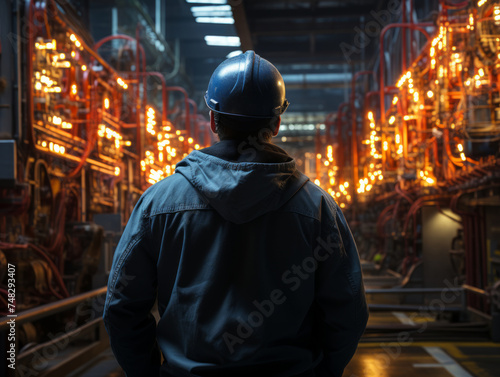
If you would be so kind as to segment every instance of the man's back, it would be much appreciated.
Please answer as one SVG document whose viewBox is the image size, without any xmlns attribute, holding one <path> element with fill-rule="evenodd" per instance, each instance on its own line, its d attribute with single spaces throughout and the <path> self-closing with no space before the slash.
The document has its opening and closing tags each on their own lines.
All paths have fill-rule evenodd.
<svg viewBox="0 0 500 377">
<path fill-rule="evenodd" d="M 155 323 L 145 319 L 156 298 L 157 288 L 160 319 L 155 333 L 159 347 L 165 358 L 162 370 L 164 376 L 251 376 L 258 374 L 280 376 L 339 375 L 352 356 L 366 324 L 367 315 L 357 251 L 344 217 L 331 197 L 296 170 L 294 161 L 282 150 L 266 142 L 253 147 L 227 139 L 206 150 L 193 152 L 178 165 L 175 174 L 150 188 L 140 200 L 118 247 L 110 279 L 105 321 L 115 354 L 130 375 L 158 375 L 159 358 L 153 336 Z M 122 333 L 122 328 L 130 328 L 134 335 Z"/>
</svg>

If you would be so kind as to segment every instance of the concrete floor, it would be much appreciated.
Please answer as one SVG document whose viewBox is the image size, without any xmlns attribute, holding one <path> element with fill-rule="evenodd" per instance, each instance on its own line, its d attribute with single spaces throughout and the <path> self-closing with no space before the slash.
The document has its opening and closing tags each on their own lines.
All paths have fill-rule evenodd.
<svg viewBox="0 0 500 377">
<path fill-rule="evenodd" d="M 500 344 L 487 341 L 477 341 L 482 337 L 473 333 L 458 336 L 457 341 L 415 341 L 409 331 L 401 331 L 392 335 L 390 339 L 383 341 L 366 336 L 359 345 L 358 349 L 352 360 L 345 370 L 344 377 L 412 377 L 416 376 L 435 377 L 500 377 Z M 126 377 L 116 361 L 110 349 L 67 377 Z M 394 312 L 392 313 L 371 313 L 369 325 L 392 324 L 414 325 L 423 329 L 426 322 L 434 322 L 434 318 L 414 315 L 407 313 Z"/>
</svg>

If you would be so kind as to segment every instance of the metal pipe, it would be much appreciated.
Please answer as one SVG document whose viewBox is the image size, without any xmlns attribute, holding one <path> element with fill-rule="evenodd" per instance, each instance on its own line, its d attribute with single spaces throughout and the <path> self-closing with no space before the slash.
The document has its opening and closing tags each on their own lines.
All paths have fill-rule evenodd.
<svg viewBox="0 0 500 377">
<path fill-rule="evenodd" d="M 187 93 L 185 89 L 179 86 L 170 86 L 165 88 L 167 92 L 174 91 L 176 91 L 181 92 L 184 96 L 185 113 L 186 129 L 186 137 L 189 137 L 191 132 L 190 131 L 190 119 L 189 102 L 189 98 Z"/>
<path fill-rule="evenodd" d="M 137 102 L 136 107 L 136 123 L 137 127 L 136 134 L 137 153 L 140 158 L 142 157 L 142 139 L 140 118 L 139 114 L 140 108 L 140 93 L 139 84 L 140 68 L 141 66 L 139 58 L 140 57 L 142 61 L 142 73 L 145 73 L 146 69 L 146 56 L 144 48 L 139 42 L 137 36 L 137 29 L 136 32 L 136 37 L 135 39 L 127 35 L 121 34 L 113 35 L 103 38 L 94 44 L 94 48 L 96 52 L 103 44 L 109 41 L 118 39 L 125 40 L 136 43 L 136 71 L 137 79 L 136 98 Z M 146 88 L 144 87 L 144 93 L 146 93 Z"/>
<path fill-rule="evenodd" d="M 148 72 L 143 72 L 139 74 L 143 76 L 143 77 L 152 76 L 157 78 L 160 79 L 162 87 L 162 125 L 165 126 L 168 122 L 168 98 L 166 80 L 164 76 L 160 72 L 152 71 L 146 71 Z"/>
<path fill-rule="evenodd" d="M 175 50 L 174 55 L 175 53 L 174 60 L 174 66 L 172 72 L 167 75 L 166 76 L 167 81 L 168 80 L 176 76 L 179 72 L 181 59 L 180 54 L 180 42 L 178 38 L 175 41 Z"/>
<path fill-rule="evenodd" d="M 54 314 L 59 313 L 76 306 L 80 303 L 106 293 L 107 291 L 107 287 L 103 287 L 98 289 L 77 295 L 61 300 L 21 312 L 17 316 L 15 320 L 17 326 L 24 323 L 34 321 L 48 316 Z M 0 318 L 0 332 L 8 329 L 11 318 L 7 317 Z"/>
<path fill-rule="evenodd" d="M 402 49 L 402 71 L 405 72 L 407 68 L 407 37 L 406 28 L 401 29 Z M 407 23 L 407 0 L 402 0 L 402 23 L 405 24 Z"/>
<path fill-rule="evenodd" d="M 393 294 L 391 293 L 398 294 L 410 294 L 433 293 L 442 293 L 444 289 L 447 292 L 464 292 L 466 286 L 464 285 L 460 287 L 451 288 L 445 287 L 447 288 L 399 288 L 377 289 L 366 289 L 365 292 L 367 294 Z"/>
<path fill-rule="evenodd" d="M 380 304 L 369 304 L 368 307 L 370 311 L 400 311 L 423 312 L 432 312 L 436 311 L 436 308 L 426 306 L 416 305 L 402 305 Z M 448 312 L 460 312 L 464 309 L 460 306 L 449 306 L 442 309 L 440 307 L 439 311 Z"/>
<path fill-rule="evenodd" d="M 146 111 L 147 103 L 147 77 L 143 75 L 143 89 L 142 104 L 142 108 L 144 112 Z M 142 26 L 141 26 L 140 22 L 138 22 L 136 28 L 136 34 L 135 36 L 136 46 L 140 46 L 140 30 Z M 146 73 L 146 56 L 143 48 L 142 57 L 142 64 L 143 68 L 142 71 Z M 137 92 L 139 95 L 139 85 L 137 85 Z M 136 56 L 136 64 L 138 64 L 139 60 Z M 141 133 L 141 141 L 143 135 Z M 136 68 L 136 72 L 140 72 L 137 70 Z M 141 130 L 142 133 L 145 130 Z M 137 52 L 136 55 L 138 55 Z M 139 106 L 138 109 L 140 108 Z"/>
<path fill-rule="evenodd" d="M 406 192 L 404 192 L 400 185 L 400 182 L 398 182 L 395 186 L 395 190 L 397 193 L 408 201 L 411 206 L 414 202 L 409 196 Z"/>
<path fill-rule="evenodd" d="M 466 284 L 463 284 L 462 287 L 465 291 L 469 292 L 482 296 L 486 297 L 490 297 L 490 293 L 485 290 L 481 289 L 477 287 Z"/>
<path fill-rule="evenodd" d="M 490 315 L 474 308 L 470 306 L 468 306 L 467 309 L 467 311 L 471 312 L 479 316 L 484 318 L 489 321 L 491 321 L 493 317 L 493 316 Z"/>
<path fill-rule="evenodd" d="M 342 118 L 344 115 L 344 111 L 345 109 L 349 109 L 349 103 L 345 102 L 340 104 L 337 111 L 336 126 L 336 139 L 340 141 L 341 134 L 342 122 Z M 342 167 L 346 166 L 345 165 L 345 156 L 344 143 L 340 142 L 339 144 L 338 142 L 339 147 L 340 151 L 339 149 L 338 155 L 340 158 L 338 162 L 337 166 Z"/>
<path fill-rule="evenodd" d="M 361 76 L 366 75 L 375 75 L 374 71 L 368 70 L 364 70 L 366 71 L 361 71 L 354 74 L 351 83 L 351 106 L 352 112 L 351 116 L 352 120 L 351 146 L 352 150 L 351 149 L 352 165 L 353 187 L 355 187 L 358 181 L 359 176 L 358 167 L 358 160 L 357 125 L 357 113 L 355 107 L 355 98 L 356 82 Z M 356 190 L 353 190 L 352 196 L 355 202 L 356 194 Z"/>
<path fill-rule="evenodd" d="M 195 123 L 194 134 L 194 138 L 197 142 L 199 139 L 199 134 L 198 123 L 197 114 L 198 112 L 196 102 L 190 98 L 188 98 L 188 102 L 193 108 L 193 112 Z"/>
<path fill-rule="evenodd" d="M 41 352 L 49 346 L 54 344 L 57 345 L 61 345 L 66 343 L 65 340 L 69 343 L 69 339 L 73 338 L 80 335 L 84 332 L 89 330 L 101 324 L 103 320 L 100 318 L 96 318 L 68 332 L 64 332 L 59 337 L 53 338 L 46 342 L 37 344 L 36 346 L 29 348 L 24 351 L 17 356 L 18 362 L 32 355 L 36 355 Z"/>
<path fill-rule="evenodd" d="M 390 24 L 384 27 L 380 35 L 380 44 L 379 48 L 380 56 L 380 79 L 379 84 L 380 96 L 381 122 L 385 123 L 386 118 L 385 111 L 385 68 L 384 45 L 384 38 L 387 31 L 393 28 L 409 28 L 413 30 L 417 30 L 422 32 L 429 40 L 430 36 L 424 28 L 425 27 L 435 26 L 433 23 L 422 23 L 418 24 L 402 23 L 397 23 L 393 24 Z"/>
<path fill-rule="evenodd" d="M 379 91 L 370 91 L 365 94 L 364 103 L 364 109 L 366 110 L 366 105 L 371 99 L 371 97 L 377 96 L 378 98 L 379 94 Z M 366 111 L 365 110 L 363 114 L 364 115 Z"/>
<path fill-rule="evenodd" d="M 409 23 L 414 24 L 414 20 L 413 16 L 414 10 L 414 0 L 409 0 L 410 5 L 409 14 Z M 411 62 L 413 59 L 413 45 L 414 33 L 413 31 L 409 33 L 410 35 L 410 47 L 409 51 L 410 55 L 409 58 Z"/>
<path fill-rule="evenodd" d="M 315 137 L 315 157 L 314 155 L 315 161 L 316 171 L 316 175 L 315 179 L 319 181 L 320 179 L 320 158 L 317 157 L 319 156 L 321 149 L 320 129 L 321 128 L 317 128 L 316 130 Z"/>
<path fill-rule="evenodd" d="M 333 112 L 332 112 L 328 114 L 327 115 L 325 119 L 326 137 L 326 141 L 327 145 L 331 145 L 333 143 L 332 140 L 332 134 L 331 136 L 333 125 L 336 123 L 333 121 L 333 117 L 337 114 Z"/>
</svg>

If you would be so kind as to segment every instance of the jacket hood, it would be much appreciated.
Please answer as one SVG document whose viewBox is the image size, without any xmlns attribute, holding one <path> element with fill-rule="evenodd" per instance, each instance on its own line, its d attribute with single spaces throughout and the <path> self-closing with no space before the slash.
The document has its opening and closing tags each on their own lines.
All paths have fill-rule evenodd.
<svg viewBox="0 0 500 377">
<path fill-rule="evenodd" d="M 261 148 L 242 154 L 234 141 L 222 141 L 215 146 L 191 153 L 176 166 L 176 172 L 184 176 L 195 188 L 200 194 L 204 201 L 211 205 L 223 218 L 234 223 L 240 224 L 248 222 L 268 212 L 279 209 L 285 203 L 307 182 L 308 178 L 296 169 L 295 161 L 281 149 L 271 144 L 261 144 Z"/>
</svg>

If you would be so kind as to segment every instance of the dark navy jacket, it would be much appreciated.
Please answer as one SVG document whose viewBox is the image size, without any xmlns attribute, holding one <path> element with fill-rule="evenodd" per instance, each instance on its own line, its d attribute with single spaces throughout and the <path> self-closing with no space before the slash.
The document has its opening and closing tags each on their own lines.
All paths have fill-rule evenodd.
<svg viewBox="0 0 500 377">
<path fill-rule="evenodd" d="M 154 185 L 145 192 L 135 207 L 116 250 L 109 280 L 104 320 L 115 356 L 129 377 L 142 376 L 339 376 L 353 355 L 366 325 L 368 316 L 357 249 L 345 219 L 333 198 L 296 169 L 295 161 L 281 149 L 271 144 L 253 144 L 223 141 L 212 147 L 193 152 L 177 165 L 175 174 Z M 159 322 L 149 313 L 158 299 Z"/>
</svg>

